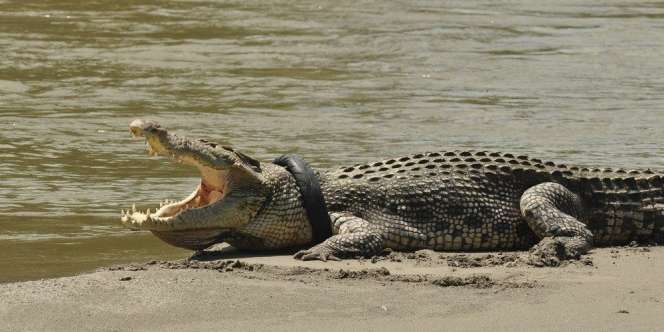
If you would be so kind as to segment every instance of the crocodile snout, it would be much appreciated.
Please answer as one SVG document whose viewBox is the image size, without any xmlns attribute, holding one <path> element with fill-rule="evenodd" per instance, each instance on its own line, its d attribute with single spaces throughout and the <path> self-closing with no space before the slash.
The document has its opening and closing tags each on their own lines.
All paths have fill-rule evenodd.
<svg viewBox="0 0 664 332">
<path fill-rule="evenodd" d="M 142 137 L 144 129 L 145 123 L 142 119 L 137 119 L 133 121 L 129 124 L 130 131 L 133 137 Z"/>
<path fill-rule="evenodd" d="M 144 121 L 140 119 L 136 119 L 130 123 L 129 128 L 131 133 L 133 137 L 144 137 L 148 133 L 153 133 L 161 129 L 160 125 L 156 123 L 149 121 Z"/>
</svg>

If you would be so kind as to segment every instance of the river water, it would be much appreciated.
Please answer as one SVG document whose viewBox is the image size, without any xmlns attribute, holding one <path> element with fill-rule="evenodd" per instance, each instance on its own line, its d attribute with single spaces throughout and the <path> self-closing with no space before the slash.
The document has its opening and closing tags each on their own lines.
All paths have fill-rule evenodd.
<svg viewBox="0 0 664 332">
<path fill-rule="evenodd" d="M 143 142 L 130 139 L 127 126 L 135 118 L 154 119 L 176 132 L 232 145 L 248 154 L 267 161 L 282 153 L 297 153 L 320 168 L 422 151 L 471 148 L 525 153 L 545 159 L 585 165 L 664 168 L 664 1 L 256 1 L 0 1 L 0 281 L 23 280 L 72 274 L 115 263 L 184 257 L 190 253 L 164 245 L 148 233 L 130 232 L 119 226 L 119 211 L 135 202 L 143 209 L 165 199 L 181 198 L 192 190 L 199 180 L 196 170 L 146 155 Z"/>
</svg>

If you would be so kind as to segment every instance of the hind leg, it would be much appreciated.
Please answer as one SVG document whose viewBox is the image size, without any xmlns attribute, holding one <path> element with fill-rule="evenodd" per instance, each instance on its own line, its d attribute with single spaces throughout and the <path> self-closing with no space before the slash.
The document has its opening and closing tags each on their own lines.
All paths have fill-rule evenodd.
<svg viewBox="0 0 664 332">
<path fill-rule="evenodd" d="M 584 223 L 578 219 L 582 214 L 582 203 L 578 196 L 560 184 L 549 182 L 534 186 L 525 191 L 520 200 L 520 209 L 529 226 L 541 240 L 538 244 L 531 249 L 529 263 L 538 266 L 558 266 L 561 260 L 576 258 L 585 253 L 592 247 L 593 235 Z"/>
</svg>

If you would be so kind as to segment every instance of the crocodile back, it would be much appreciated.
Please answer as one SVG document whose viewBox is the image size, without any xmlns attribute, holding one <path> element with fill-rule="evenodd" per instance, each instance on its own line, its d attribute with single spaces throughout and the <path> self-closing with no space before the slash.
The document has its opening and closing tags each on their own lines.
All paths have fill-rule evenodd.
<svg viewBox="0 0 664 332">
<path fill-rule="evenodd" d="M 587 214 L 583 218 L 595 235 L 596 245 L 622 244 L 630 240 L 664 242 L 664 172 L 648 169 L 632 170 L 575 166 L 508 153 L 481 151 L 440 151 L 416 154 L 334 169 L 324 174 L 323 181 L 333 197 L 332 205 L 341 210 L 362 201 L 362 206 L 374 206 L 378 209 L 386 209 L 395 202 L 379 203 L 370 200 L 379 198 L 390 199 L 383 195 L 374 195 L 389 188 L 415 188 L 422 182 L 422 196 L 428 199 L 426 190 L 435 187 L 437 182 L 450 188 L 449 182 L 455 182 L 458 190 L 464 190 L 460 182 L 470 186 L 479 185 L 484 192 L 490 187 L 492 195 L 500 198 L 500 191 L 505 192 L 504 204 L 511 204 L 512 209 L 518 209 L 518 201 L 522 193 L 529 188 L 542 182 L 555 182 L 563 185 L 580 196 L 585 205 Z"/>
</svg>

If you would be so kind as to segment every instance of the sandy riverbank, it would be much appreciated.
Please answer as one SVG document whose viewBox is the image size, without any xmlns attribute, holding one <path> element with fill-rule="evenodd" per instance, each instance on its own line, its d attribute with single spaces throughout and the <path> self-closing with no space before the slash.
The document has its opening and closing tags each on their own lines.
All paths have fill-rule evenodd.
<svg viewBox="0 0 664 332">
<path fill-rule="evenodd" d="M 0 284 L 0 319 L 4 330 L 15 331 L 142 330 L 155 331 L 214 330 L 338 330 L 405 331 L 414 329 L 435 331 L 470 330 L 660 330 L 664 322 L 664 247 L 630 248 L 597 248 L 587 259 L 558 268 L 535 268 L 519 263 L 519 254 L 444 254 L 425 251 L 412 254 L 392 254 L 372 260 L 349 260 L 341 262 L 299 262 L 286 255 L 271 255 L 256 257 L 238 256 L 233 253 L 210 254 L 191 261 L 155 262 L 109 268 L 73 277 L 14 283 Z"/>
</svg>

